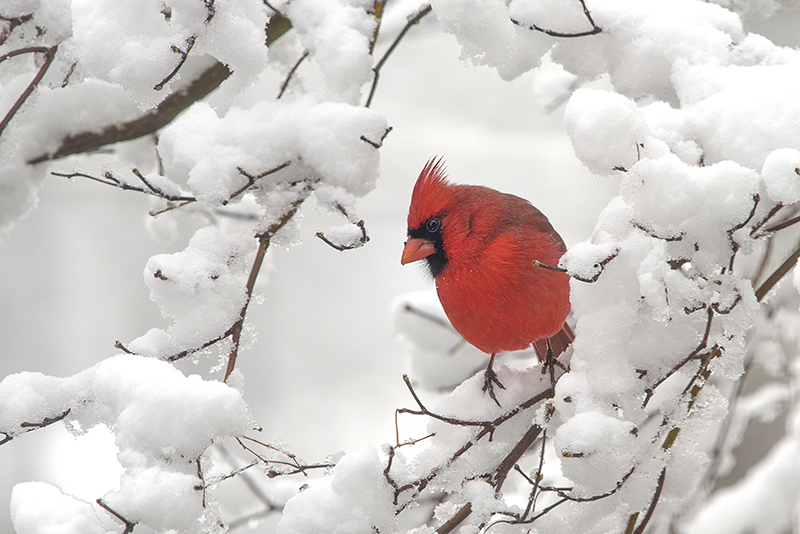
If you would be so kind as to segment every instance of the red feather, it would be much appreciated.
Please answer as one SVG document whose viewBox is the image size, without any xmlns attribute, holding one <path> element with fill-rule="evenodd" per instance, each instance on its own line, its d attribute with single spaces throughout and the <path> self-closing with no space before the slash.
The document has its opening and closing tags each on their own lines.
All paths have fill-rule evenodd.
<svg viewBox="0 0 800 534">
<path fill-rule="evenodd" d="M 421 173 L 414 188 L 408 218 L 409 239 L 404 250 L 402 263 L 426 259 L 435 279 L 437 291 L 444 310 L 453 326 L 469 343 L 489 354 L 528 348 L 533 344 L 539 358 L 544 359 L 548 338 L 556 356 L 567 347 L 574 337 L 565 320 L 570 310 L 569 295 L 569 278 L 566 274 L 534 266 L 533 260 L 555 266 L 566 249 L 563 241 L 543 214 L 524 199 L 481 186 L 451 184 L 445 177 L 443 161 L 431 159 Z"/>
</svg>

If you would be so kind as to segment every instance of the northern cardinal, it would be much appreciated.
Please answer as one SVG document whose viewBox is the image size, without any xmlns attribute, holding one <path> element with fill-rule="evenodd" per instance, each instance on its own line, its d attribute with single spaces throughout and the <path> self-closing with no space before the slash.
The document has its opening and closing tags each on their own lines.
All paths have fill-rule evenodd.
<svg viewBox="0 0 800 534">
<path fill-rule="evenodd" d="M 569 275 L 535 265 L 534 261 L 554 267 L 566 250 L 564 242 L 543 214 L 524 199 L 481 186 L 452 184 L 446 179 L 443 159 L 429 160 L 421 172 L 414 187 L 407 221 L 409 234 L 400 260 L 403 265 L 424 259 L 434 279 L 441 304 L 453 327 L 472 345 L 491 355 L 485 374 L 484 390 L 499 404 L 493 392 L 493 383 L 503 388 L 492 368 L 496 353 L 525 349 L 533 345 L 540 362 L 557 357 L 575 337 L 565 320 L 570 310 Z"/>
</svg>

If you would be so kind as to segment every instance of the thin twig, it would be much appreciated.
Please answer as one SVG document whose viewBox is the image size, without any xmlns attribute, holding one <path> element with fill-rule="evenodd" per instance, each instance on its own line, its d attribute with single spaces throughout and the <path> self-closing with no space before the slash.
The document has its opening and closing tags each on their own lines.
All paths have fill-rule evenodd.
<svg viewBox="0 0 800 534">
<path fill-rule="evenodd" d="M 417 24 L 427 15 L 433 10 L 430 4 L 426 4 L 420 8 L 417 12 L 409 17 L 406 24 L 379 61 L 373 69 L 374 75 L 372 85 L 366 102 L 364 107 L 370 107 L 375 94 L 380 75 L 380 72 L 386 62 L 400 42 L 404 37 L 411 27 Z"/>
<path fill-rule="evenodd" d="M 395 501 L 400 494 L 412 489 L 416 489 L 418 493 L 428 485 L 446 466 L 450 465 L 469 450 L 482 439 L 487 436 L 491 439 L 492 434 L 500 425 L 545 399 L 553 396 L 553 389 L 550 388 L 532 397 L 491 421 L 473 421 L 444 416 L 432 412 L 426 408 L 414 391 L 407 376 L 404 376 L 404 380 L 420 410 L 399 409 L 399 413 L 408 413 L 420 415 L 425 415 L 452 425 L 470 427 L 481 427 L 480 431 L 471 439 L 454 452 L 446 463 L 442 466 L 434 467 L 427 475 L 395 488 Z M 539 427 L 532 427 L 501 463 L 502 467 L 506 472 L 512 468 L 521 454 L 527 450 L 540 429 L 534 430 Z M 493 476 L 498 483 L 505 478 L 497 471 Z M 525 444 L 529 440 L 526 447 Z"/>
<path fill-rule="evenodd" d="M 602 29 L 595 23 L 586 5 L 584 0 L 579 0 L 583 9 L 584 15 L 591 26 L 591 29 L 586 31 L 570 33 L 546 29 L 534 24 L 524 24 L 512 18 L 511 20 L 514 24 L 528 29 L 537 31 L 553 37 L 564 38 L 574 38 L 588 36 L 601 33 Z"/>
<path fill-rule="evenodd" d="M 642 534 L 653 515 L 655 508 L 658 503 L 664 485 L 666 472 L 666 466 L 662 470 L 658 480 L 656 488 L 645 516 L 639 526 L 634 530 L 633 534 Z"/>
<path fill-rule="evenodd" d="M 776 232 L 783 229 L 790 227 L 799 222 L 800 222 L 800 215 L 789 219 L 780 223 L 778 223 L 765 229 L 765 232 Z"/>
<path fill-rule="evenodd" d="M 755 292 L 756 298 L 760 303 L 769 292 L 794 266 L 800 256 L 800 245 L 790 254 L 790 255 L 767 279 Z"/>
<path fill-rule="evenodd" d="M 254 185 L 256 181 L 270 175 L 283 169 L 290 165 L 293 161 L 288 160 L 266 171 L 261 172 L 257 175 L 252 175 L 243 170 L 241 167 L 237 167 L 238 172 L 247 178 L 248 178 L 248 182 L 233 193 L 229 197 L 222 205 L 225 205 L 236 198 L 249 189 Z"/>
<path fill-rule="evenodd" d="M 305 50 L 301 56 L 290 70 L 288 73 L 281 86 L 277 99 L 281 99 L 281 98 L 286 90 L 291 79 L 299 67 L 302 62 L 309 56 L 309 51 Z"/>
<path fill-rule="evenodd" d="M 752 226 L 751 232 L 751 236 L 755 236 L 756 233 L 785 206 L 781 203 L 777 203 L 763 219 L 757 223 Z M 767 229 L 765 232 L 769 232 Z"/>
<path fill-rule="evenodd" d="M 376 25 L 370 40 L 369 53 L 372 54 L 379 34 L 384 11 L 386 2 L 386 0 L 374 0 L 373 6 L 371 12 L 376 21 Z"/>
<path fill-rule="evenodd" d="M 272 237 L 289 222 L 296 213 L 301 205 L 308 197 L 310 190 L 306 185 L 299 193 L 298 198 L 293 202 L 289 206 L 279 219 L 269 226 L 266 231 L 257 236 L 259 241 L 259 246 L 247 281 L 245 302 L 242 308 L 238 319 L 232 327 L 231 339 L 232 346 L 228 356 L 228 361 L 224 378 L 226 382 L 233 371 L 240 346 L 240 341 L 246 313 L 250 303 L 253 289 Z"/>
<path fill-rule="evenodd" d="M 593 267 L 599 271 L 596 274 L 590 278 L 583 277 L 577 274 L 569 275 L 575 279 L 587 283 L 593 283 L 597 281 L 604 270 L 607 264 L 617 257 L 620 251 L 616 249 L 614 252 L 602 260 L 594 264 Z M 568 270 L 560 267 L 545 264 L 537 260 L 533 260 L 532 263 L 534 266 L 553 271 L 562 273 L 569 274 Z"/>
<path fill-rule="evenodd" d="M 385 139 L 388 135 L 394 128 L 390 126 L 386 128 L 379 141 L 374 141 L 368 138 L 364 135 L 359 136 L 361 140 L 369 144 L 374 148 L 377 149 L 381 148 Z"/>
<path fill-rule="evenodd" d="M 336 203 L 335 206 L 348 220 L 361 230 L 361 236 L 357 241 L 349 243 L 336 243 L 332 241 L 321 231 L 316 232 L 315 236 L 333 248 L 339 251 L 352 250 L 360 247 L 366 244 L 369 240 L 366 230 L 364 221 L 360 220 L 356 221 L 354 216 L 347 212 L 346 208 L 341 203 Z"/>
<path fill-rule="evenodd" d="M 116 518 L 124 524 L 125 528 L 122 534 L 129 534 L 133 532 L 133 530 L 137 523 L 132 522 L 110 507 L 102 498 L 98 498 L 96 501 L 98 505 Z"/>
<path fill-rule="evenodd" d="M 22 422 L 19 427 L 25 430 L 18 432 L 12 430 L 6 431 L 0 430 L 0 434 L 4 434 L 5 437 L 0 441 L 0 446 L 12 440 L 15 436 L 48 426 L 64 419 L 71 412 L 71 408 L 68 408 L 60 414 L 52 417 L 44 417 L 41 421 L 33 422 Z"/>
<path fill-rule="evenodd" d="M 538 468 L 534 480 L 530 480 L 521 470 L 518 465 L 514 467 L 531 483 L 532 487 L 526 508 L 522 515 L 522 519 L 527 519 L 528 515 L 535 510 L 535 506 L 539 493 L 539 487 L 543 476 L 542 474 L 544 459 L 545 449 L 547 438 L 545 429 L 542 436 L 542 444 L 541 448 Z"/>
<path fill-rule="evenodd" d="M 249 473 L 245 471 L 253 465 L 257 465 L 259 460 L 257 459 L 243 467 L 236 469 L 231 475 L 239 477 L 258 500 L 265 506 L 267 510 L 271 512 L 280 510 L 281 506 L 273 502 L 262 489 L 254 477 Z M 235 466 L 235 459 L 228 449 L 222 445 L 218 445 L 217 448 L 225 459 L 231 466 Z M 221 478 L 220 481 L 228 477 L 228 476 Z"/>
<path fill-rule="evenodd" d="M 249 452 L 266 465 L 272 464 L 286 466 L 293 469 L 290 471 L 284 471 L 270 470 L 268 474 L 268 478 L 274 478 L 280 476 L 297 474 L 301 473 L 305 476 L 308 476 L 307 471 L 315 469 L 328 469 L 336 465 L 331 463 L 305 464 L 300 464 L 295 455 L 282 450 L 249 437 L 244 436 L 241 438 L 235 438 L 242 448 Z M 271 460 L 264 457 L 243 443 L 241 439 L 246 439 L 287 456 L 291 461 Z"/>
<path fill-rule="evenodd" d="M 700 354 L 706 347 L 709 339 L 711 327 L 714 315 L 714 309 L 710 307 L 707 310 L 707 319 L 704 333 L 699 343 L 691 353 L 669 371 L 662 376 L 651 386 L 645 389 L 645 398 L 642 405 L 642 409 L 646 408 L 654 393 L 656 388 L 675 373 L 679 371 L 682 367 L 691 361 L 696 360 Z"/>
<path fill-rule="evenodd" d="M 171 46 L 172 52 L 179 54 L 181 58 L 176 66 L 169 74 L 153 87 L 154 90 L 159 91 L 163 90 L 165 84 L 172 80 L 187 60 L 190 52 L 196 41 L 196 35 L 192 35 L 187 38 L 185 45 L 186 50 L 183 50 L 174 45 Z"/>
<path fill-rule="evenodd" d="M 52 47 L 28 47 L 15 50 L 0 56 L 0 64 L 8 59 L 22 54 L 39 53 L 44 54 L 44 60 L 38 71 L 26 88 L 20 95 L 8 111 L 0 123 L 0 136 L 16 114 L 41 81 L 52 63 L 55 57 L 59 45 L 55 45 Z"/>
</svg>

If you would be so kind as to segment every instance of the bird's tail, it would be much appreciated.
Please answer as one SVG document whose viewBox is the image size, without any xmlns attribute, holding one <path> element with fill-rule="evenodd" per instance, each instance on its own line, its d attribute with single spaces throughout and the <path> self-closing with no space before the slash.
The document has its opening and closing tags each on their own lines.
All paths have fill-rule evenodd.
<svg viewBox="0 0 800 534">
<path fill-rule="evenodd" d="M 569 325 L 565 322 L 561 330 L 553 336 L 549 338 L 550 344 L 555 357 L 557 357 L 566 350 L 575 338 L 575 336 Z M 545 361 L 547 349 L 547 339 L 542 339 L 533 343 L 534 349 L 540 361 Z"/>
</svg>

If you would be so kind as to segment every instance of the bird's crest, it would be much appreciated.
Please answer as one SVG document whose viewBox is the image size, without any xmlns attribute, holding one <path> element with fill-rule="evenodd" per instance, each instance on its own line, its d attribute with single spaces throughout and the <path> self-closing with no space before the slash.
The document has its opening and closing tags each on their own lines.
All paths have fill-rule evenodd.
<svg viewBox="0 0 800 534">
<path fill-rule="evenodd" d="M 422 226 L 428 218 L 442 214 L 453 200 L 448 190 L 451 186 L 446 177 L 446 165 L 442 157 L 429 159 L 421 172 L 414 187 L 408 217 L 408 228 L 413 229 Z"/>
</svg>

